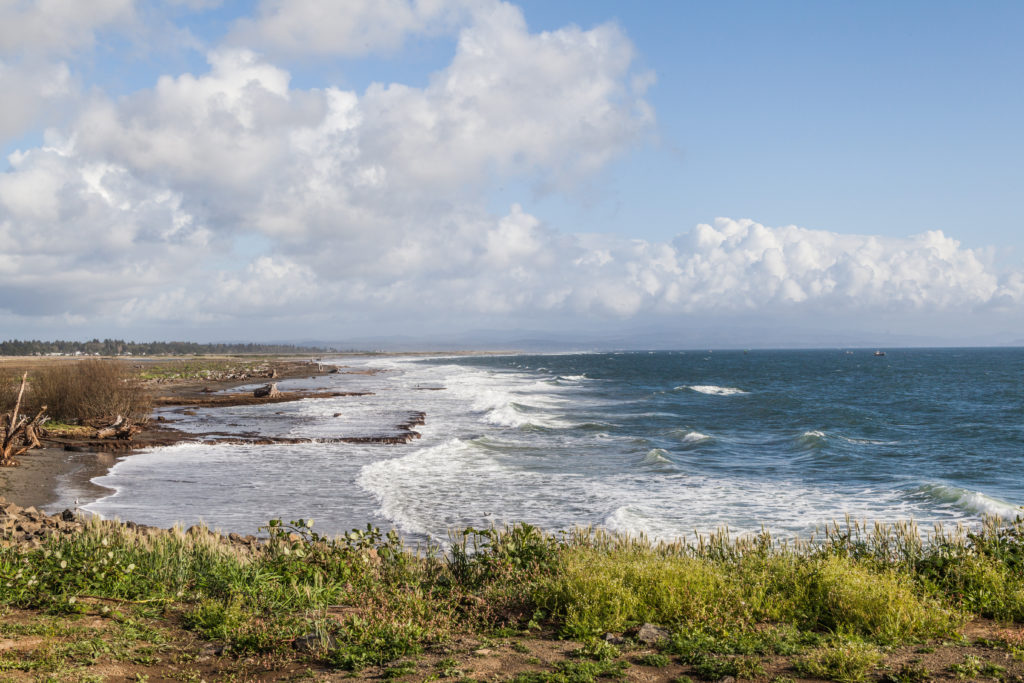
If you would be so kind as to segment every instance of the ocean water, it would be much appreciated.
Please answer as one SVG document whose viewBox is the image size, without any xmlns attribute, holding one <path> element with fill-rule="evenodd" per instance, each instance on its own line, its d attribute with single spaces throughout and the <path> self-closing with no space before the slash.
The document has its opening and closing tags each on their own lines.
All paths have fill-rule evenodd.
<svg viewBox="0 0 1024 683">
<path fill-rule="evenodd" d="M 337 533 L 368 524 L 401 530 L 410 540 L 446 541 L 449 528 L 527 522 L 552 530 L 588 525 L 668 539 L 721 529 L 803 536 L 846 515 L 870 521 L 916 520 L 925 529 L 935 522 L 978 524 L 984 514 L 1013 519 L 1024 504 L 1024 352 L 1016 349 L 890 350 L 881 358 L 866 350 L 641 352 L 429 358 L 337 359 L 339 365 L 384 369 L 377 375 L 340 374 L 282 383 L 282 387 L 373 391 L 373 395 L 201 411 L 196 417 L 170 414 L 186 430 L 260 433 L 317 438 L 385 433 L 410 409 L 427 412 L 421 439 L 406 445 L 313 444 L 258 446 L 195 444 L 153 449 L 124 459 L 96 481 L 114 492 L 85 506 L 97 514 L 163 526 L 201 521 L 223 530 L 252 533 L 272 518 L 314 518 L 317 530 Z"/>
</svg>

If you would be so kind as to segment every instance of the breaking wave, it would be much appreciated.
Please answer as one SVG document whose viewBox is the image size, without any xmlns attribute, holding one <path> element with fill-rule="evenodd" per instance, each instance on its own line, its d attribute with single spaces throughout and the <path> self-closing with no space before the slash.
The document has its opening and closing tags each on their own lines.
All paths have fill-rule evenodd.
<svg viewBox="0 0 1024 683">
<path fill-rule="evenodd" d="M 975 514 L 995 516 L 1008 521 L 1024 515 L 1024 507 L 976 491 L 954 486 L 938 484 L 920 486 L 915 492 L 938 503 L 950 506 L 963 511 Z"/>
<path fill-rule="evenodd" d="M 722 396 L 741 395 L 750 393 L 735 387 L 725 387 L 714 385 L 684 385 L 676 388 L 678 390 L 688 389 L 700 393 L 710 395 Z"/>
</svg>

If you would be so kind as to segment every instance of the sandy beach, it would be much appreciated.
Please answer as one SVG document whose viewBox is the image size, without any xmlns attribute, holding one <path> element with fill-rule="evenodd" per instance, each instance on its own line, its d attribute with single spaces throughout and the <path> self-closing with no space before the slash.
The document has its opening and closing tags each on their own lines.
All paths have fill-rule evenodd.
<svg viewBox="0 0 1024 683">
<path fill-rule="evenodd" d="M 66 451 L 62 448 L 44 448 L 34 450 L 21 458 L 19 466 L 0 469 L 0 495 L 22 507 L 32 506 L 52 512 L 61 505 L 57 489 L 59 483 L 67 482 L 75 488 L 89 491 L 94 499 L 102 495 L 108 490 L 91 483 L 92 479 L 105 473 L 116 461 L 115 456 L 107 453 L 78 453 Z"/>
</svg>

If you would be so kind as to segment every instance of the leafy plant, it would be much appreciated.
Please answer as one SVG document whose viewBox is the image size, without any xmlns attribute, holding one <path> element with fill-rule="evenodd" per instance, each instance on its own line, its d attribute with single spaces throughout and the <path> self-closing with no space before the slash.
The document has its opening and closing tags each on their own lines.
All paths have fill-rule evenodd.
<svg viewBox="0 0 1024 683">
<path fill-rule="evenodd" d="M 641 665 L 660 668 L 669 666 L 671 663 L 671 659 L 666 655 L 659 653 L 647 653 L 636 658 L 636 662 Z"/>
<path fill-rule="evenodd" d="M 862 642 L 850 641 L 823 647 L 796 661 L 795 668 L 802 675 L 837 681 L 841 683 L 856 683 L 867 680 L 871 671 L 881 662 L 882 656 L 878 649 Z"/>
</svg>

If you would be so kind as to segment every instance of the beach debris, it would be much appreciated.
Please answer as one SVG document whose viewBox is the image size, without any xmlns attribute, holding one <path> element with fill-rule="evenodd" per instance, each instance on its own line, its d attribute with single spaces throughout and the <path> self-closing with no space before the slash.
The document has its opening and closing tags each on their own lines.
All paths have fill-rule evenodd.
<svg viewBox="0 0 1024 683">
<path fill-rule="evenodd" d="M 276 381 L 265 385 L 254 390 L 253 395 L 256 398 L 272 398 L 280 396 L 281 392 L 278 390 Z"/>
<path fill-rule="evenodd" d="M 37 430 L 48 418 L 45 416 L 46 406 L 42 406 L 34 417 L 30 419 L 27 415 L 18 417 L 27 380 L 27 372 L 22 375 L 21 384 L 14 407 L 10 413 L 0 416 L 0 466 L 14 466 L 19 463 L 14 459 L 31 449 L 40 447 Z"/>
<path fill-rule="evenodd" d="M 97 429 L 97 438 L 102 439 L 113 437 L 123 440 L 129 440 L 142 428 L 137 425 L 132 424 L 130 420 L 119 414 L 114 422 L 106 428 Z"/>
</svg>

